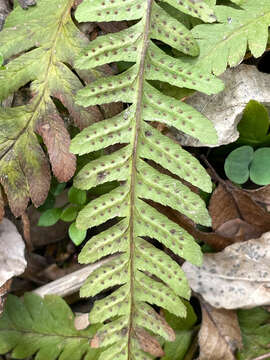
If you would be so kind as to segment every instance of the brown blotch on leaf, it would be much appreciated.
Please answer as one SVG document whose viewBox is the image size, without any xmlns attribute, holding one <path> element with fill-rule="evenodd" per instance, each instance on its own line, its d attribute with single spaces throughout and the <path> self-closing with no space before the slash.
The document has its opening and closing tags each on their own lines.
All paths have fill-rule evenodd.
<svg viewBox="0 0 270 360">
<path fill-rule="evenodd" d="M 158 341 L 145 330 L 142 328 L 137 327 L 135 331 L 135 334 L 141 349 L 146 352 L 156 357 L 161 357 L 165 355 L 165 354 Z"/>
</svg>

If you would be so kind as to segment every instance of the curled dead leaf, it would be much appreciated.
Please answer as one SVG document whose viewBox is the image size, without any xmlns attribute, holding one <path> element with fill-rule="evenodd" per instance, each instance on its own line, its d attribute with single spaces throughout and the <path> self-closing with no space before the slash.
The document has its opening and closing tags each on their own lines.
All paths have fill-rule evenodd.
<svg viewBox="0 0 270 360">
<path fill-rule="evenodd" d="M 234 352 L 242 347 L 242 340 L 240 327 L 239 327 L 237 315 L 234 311 L 221 309 L 215 309 L 203 301 L 201 301 L 202 315 L 202 325 L 199 334 L 200 355 L 199 360 L 235 360 Z"/>
</svg>

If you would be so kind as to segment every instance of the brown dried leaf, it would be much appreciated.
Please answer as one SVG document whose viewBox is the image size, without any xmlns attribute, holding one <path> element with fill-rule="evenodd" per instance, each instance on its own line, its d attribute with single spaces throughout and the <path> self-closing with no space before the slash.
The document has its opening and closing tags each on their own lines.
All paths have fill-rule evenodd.
<svg viewBox="0 0 270 360">
<path fill-rule="evenodd" d="M 226 185 L 220 184 L 214 192 L 210 200 L 209 211 L 212 218 L 212 225 L 214 230 L 226 222 L 233 219 L 240 218 L 261 231 L 262 233 L 270 230 L 270 214 L 266 212 L 263 208 L 256 203 L 248 193 L 228 183 L 224 184 Z"/>
<path fill-rule="evenodd" d="M 235 238 L 239 241 L 244 241 L 249 239 L 258 237 L 261 235 L 261 231 L 256 228 L 252 225 L 238 218 L 227 221 L 216 229 L 216 233 L 223 236 L 230 238 Z"/>
<path fill-rule="evenodd" d="M 244 190 L 252 199 L 262 205 L 266 206 L 266 207 L 269 211 L 270 203 L 270 185 L 265 185 L 267 186 L 264 186 L 254 190 Z"/>
<path fill-rule="evenodd" d="M 221 252 L 218 253 L 204 254 L 203 267 L 197 267 L 187 262 L 184 263 L 183 267 L 191 287 L 194 291 L 198 293 L 210 304 L 218 308 L 232 309 L 241 308 L 248 308 L 270 304 L 270 272 L 269 268 L 270 260 L 270 231 L 258 238 L 231 245 Z"/>
<path fill-rule="evenodd" d="M 68 132 L 64 125 L 64 123 L 56 111 L 54 113 L 50 112 L 47 116 L 44 116 L 42 120 L 37 125 L 36 131 L 41 135 L 48 150 L 49 155 L 52 166 L 53 171 L 59 182 L 64 182 L 69 180 L 73 175 L 76 169 L 76 158 L 74 154 L 70 153 L 69 149 L 70 143 L 70 137 Z"/>
<path fill-rule="evenodd" d="M 201 302 L 202 314 L 202 325 L 199 334 L 200 355 L 199 360 L 235 360 L 234 352 L 238 349 L 242 347 L 242 342 L 241 333 L 236 312 L 222 309 L 215 309 L 205 302 Z"/>
<path fill-rule="evenodd" d="M 128 26 L 126 21 L 119 21 L 115 22 L 111 21 L 113 22 L 99 22 L 98 25 L 103 31 L 105 33 L 114 33 L 118 32 L 127 28 Z"/>
<path fill-rule="evenodd" d="M 145 330 L 137 327 L 135 333 L 136 331 L 136 336 L 140 346 L 142 350 L 156 357 L 161 357 L 165 355 L 165 354 L 158 341 Z"/>
<path fill-rule="evenodd" d="M 120 113 L 123 109 L 123 103 L 119 102 L 115 102 L 117 103 L 104 104 L 102 105 L 102 109 L 104 113 L 104 118 L 110 118 Z"/>
</svg>

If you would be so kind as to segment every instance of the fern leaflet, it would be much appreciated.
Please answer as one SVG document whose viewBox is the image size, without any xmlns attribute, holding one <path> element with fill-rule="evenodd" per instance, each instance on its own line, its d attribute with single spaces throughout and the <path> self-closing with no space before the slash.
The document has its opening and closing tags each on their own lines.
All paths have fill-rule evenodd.
<svg viewBox="0 0 270 360">
<path fill-rule="evenodd" d="M 68 180 L 74 173 L 76 166 L 75 156 L 69 152 L 70 139 L 64 123 L 52 99 L 57 98 L 68 110 L 76 125 L 82 128 L 92 123 L 94 119 L 102 119 L 97 108 L 85 109 L 75 104 L 74 97 L 76 91 L 82 87 L 81 80 L 68 68 L 73 66 L 76 55 L 88 44 L 88 40 L 76 27 L 71 18 L 70 13 L 74 0 L 39 0 L 37 5 L 25 11 L 18 6 L 8 17 L 4 29 L 0 35 L 0 50 L 6 61 L 10 60 L 0 72 L 0 101 L 6 98 L 21 87 L 31 82 L 32 99 L 27 105 L 10 108 L 0 107 L 0 181 L 4 188 L 7 195 L 11 209 L 16 216 L 20 215 L 26 207 L 30 197 L 35 206 L 39 206 L 43 203 L 47 196 L 50 184 L 50 169 L 49 164 L 35 133 L 41 135 L 48 151 L 53 171 L 60 182 Z"/>
<path fill-rule="evenodd" d="M 0 321 L 0 355 L 12 351 L 11 356 L 14 359 L 22 359 L 34 356 L 36 360 L 53 360 L 57 359 L 62 360 L 79 360 L 83 358 L 85 360 L 97 360 L 99 352 L 90 348 L 89 344 L 98 326 L 90 326 L 90 328 L 80 331 L 75 329 L 74 324 L 74 315 L 64 300 L 57 296 L 47 296 L 43 299 L 32 293 L 25 293 L 23 302 L 13 295 L 9 295 L 6 303 L 4 312 L 1 316 Z"/>
<path fill-rule="evenodd" d="M 157 356 L 159 345 L 155 339 L 145 333 L 145 329 L 168 340 L 174 340 L 174 333 L 164 320 L 149 304 L 161 306 L 178 316 L 185 316 L 185 308 L 179 297 L 189 298 L 190 292 L 187 281 L 179 265 L 147 239 L 154 238 L 180 256 L 196 264 L 201 264 L 201 250 L 189 234 L 144 200 L 151 200 L 179 211 L 199 224 L 209 226 L 211 222 L 203 201 L 184 184 L 152 166 L 154 162 L 181 178 L 206 191 L 211 191 L 211 181 L 205 170 L 196 159 L 169 138 L 160 133 L 152 124 L 157 121 L 177 128 L 205 142 L 216 143 L 216 134 L 211 122 L 190 106 L 165 95 L 152 86 L 149 80 L 165 81 L 173 85 L 183 86 L 210 94 L 220 91 L 223 87 L 222 82 L 212 76 L 201 73 L 200 69 L 167 55 L 152 39 L 161 41 L 193 57 L 198 54 L 198 47 L 191 34 L 185 27 L 167 13 L 154 1 L 91 0 L 82 2 L 75 15 L 78 21 L 139 20 L 133 26 L 118 33 L 100 36 L 87 47 L 75 65 L 81 69 L 89 69 L 110 62 L 124 60 L 134 63 L 131 67 L 119 75 L 98 80 L 78 92 L 77 101 L 79 105 L 88 106 L 118 101 L 130 104 L 122 113 L 114 117 L 97 123 L 85 129 L 72 140 L 71 151 L 77 154 L 84 154 L 116 144 L 123 144 L 117 150 L 87 164 L 78 174 L 74 182 L 75 187 L 89 189 L 105 182 L 115 180 L 119 181 L 119 186 L 92 201 L 79 213 L 76 223 L 78 228 L 85 229 L 102 224 L 110 219 L 117 218 L 118 222 L 107 230 L 93 237 L 84 247 L 79 257 L 81 263 L 93 262 L 109 254 L 120 252 L 120 254 L 90 275 L 81 290 L 81 296 L 93 296 L 108 288 L 119 286 L 112 294 L 96 302 L 90 314 L 90 323 L 97 323 L 107 321 L 95 335 L 94 346 L 106 347 L 100 358 L 104 360 L 114 360 L 149 359 L 147 352 Z M 182 11 L 210 22 L 216 20 L 212 10 L 204 2 L 167 0 L 169 4 Z"/>
<path fill-rule="evenodd" d="M 233 0 L 242 8 L 236 9 L 226 6 L 216 6 L 214 9 L 219 23 L 210 25 L 206 24 L 199 25 L 192 29 L 193 36 L 197 39 L 200 46 L 201 52 L 199 57 L 197 66 L 201 66 L 206 71 L 213 71 L 217 76 L 226 70 L 227 65 L 234 66 L 238 65 L 244 58 L 248 46 L 252 54 L 256 57 L 261 56 L 265 50 L 268 39 L 268 28 L 270 25 L 270 2 L 266 0 L 255 1 L 251 0 Z"/>
</svg>

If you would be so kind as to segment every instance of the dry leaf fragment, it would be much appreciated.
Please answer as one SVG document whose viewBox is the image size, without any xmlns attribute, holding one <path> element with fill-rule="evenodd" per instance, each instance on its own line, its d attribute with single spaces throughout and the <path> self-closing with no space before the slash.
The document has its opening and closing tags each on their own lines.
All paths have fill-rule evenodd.
<svg viewBox="0 0 270 360">
<path fill-rule="evenodd" d="M 248 193 L 234 186 L 228 182 L 224 182 L 218 186 L 214 192 L 210 200 L 209 211 L 212 218 L 212 226 L 215 231 L 224 236 L 233 237 L 238 236 L 239 240 L 243 241 L 252 238 L 257 237 L 270 230 L 270 214 L 263 209 L 260 205 L 256 203 Z M 233 225 L 235 226 L 234 233 L 231 228 L 229 233 L 224 225 L 224 224 L 234 219 L 234 223 L 229 223 L 229 227 Z"/>
<path fill-rule="evenodd" d="M 234 238 L 238 240 L 238 242 L 240 241 L 247 240 L 253 238 L 259 237 L 260 236 L 262 232 L 261 231 L 245 221 L 241 220 L 240 218 L 236 218 L 228 221 L 223 224 L 216 229 L 216 233 L 223 236 L 230 238 Z"/>
<path fill-rule="evenodd" d="M 113 21 L 109 22 L 99 22 L 98 25 L 102 30 L 105 33 L 115 33 L 125 29 L 129 26 L 128 25 L 126 21 L 118 21 L 116 22 Z"/>
<path fill-rule="evenodd" d="M 255 100 L 267 106 L 270 102 L 269 83 L 270 75 L 259 71 L 255 66 L 241 64 L 241 65 L 227 70 L 219 78 L 225 82 L 225 90 L 219 93 L 210 96 L 197 92 L 188 98 L 186 102 L 191 105 L 213 122 L 218 134 L 218 144 L 214 145 L 206 145 L 210 147 L 214 147 L 234 142 L 238 137 L 237 125 L 241 119 L 245 107 L 250 100 Z M 179 131 L 175 131 L 176 136 L 181 144 L 187 146 L 203 146 L 198 140 Z"/>
<path fill-rule="evenodd" d="M 257 202 L 261 205 L 265 206 L 268 211 L 270 210 L 270 185 L 265 185 L 267 186 L 264 186 L 254 190 L 244 190 L 253 200 Z"/>
<path fill-rule="evenodd" d="M 221 252 L 217 253 L 204 255 L 204 265 L 200 268 L 193 265 L 187 262 L 184 263 L 183 268 L 187 276 L 190 285 L 193 290 L 201 295 L 210 304 L 218 308 L 232 309 L 241 308 L 248 308 L 270 304 L 270 232 L 267 232 L 258 239 L 253 239 L 245 242 L 237 243 L 229 246 Z"/>
<path fill-rule="evenodd" d="M 25 269 L 27 264 L 24 255 L 25 245 L 21 236 L 17 230 L 14 224 L 8 219 L 4 218 L 0 224 L 0 286 L 4 285 L 8 280 L 23 273 Z"/>
<path fill-rule="evenodd" d="M 237 316 L 234 311 L 221 309 L 215 309 L 208 304 L 202 301 L 201 303 L 202 313 L 202 325 L 199 334 L 200 355 L 199 360 L 234 360 L 235 358 L 234 353 L 237 349 L 242 347 L 242 338 Z"/>
<path fill-rule="evenodd" d="M 89 319 L 89 314 L 87 313 L 83 313 L 85 314 L 80 314 L 75 317 L 74 321 L 74 325 L 77 330 L 83 330 L 87 328 L 90 324 Z M 91 342 L 91 345 L 93 348 L 92 344 Z M 93 339 L 92 340 L 93 342 Z"/>
</svg>

